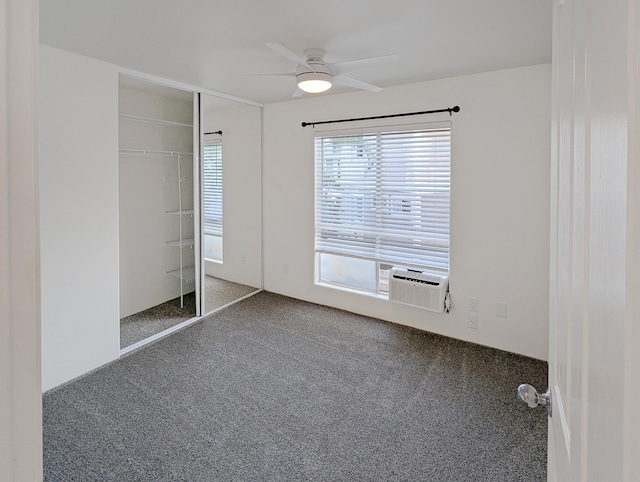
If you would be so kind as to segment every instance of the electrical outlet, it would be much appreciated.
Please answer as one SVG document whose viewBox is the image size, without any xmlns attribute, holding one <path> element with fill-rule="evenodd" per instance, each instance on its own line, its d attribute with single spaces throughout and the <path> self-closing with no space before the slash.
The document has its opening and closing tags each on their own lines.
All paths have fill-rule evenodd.
<svg viewBox="0 0 640 482">
<path fill-rule="evenodd" d="M 283 270 L 284 274 L 288 274 L 289 272 L 289 266 L 288 264 L 284 264 L 283 266 Z"/>
<path fill-rule="evenodd" d="M 467 318 L 467 320 L 468 328 L 473 329 L 478 329 L 478 315 L 474 313 L 468 313 Z"/>
<path fill-rule="evenodd" d="M 246 264 L 246 256 L 242 256 L 241 259 L 241 264 Z"/>
<path fill-rule="evenodd" d="M 502 302 L 498 302 L 497 304 L 496 302 L 496 316 L 499 317 L 503 318 L 507 318 L 507 303 Z"/>
<path fill-rule="evenodd" d="M 478 298 L 473 297 L 469 297 L 468 300 L 468 311 L 476 313 L 478 312 Z"/>
</svg>

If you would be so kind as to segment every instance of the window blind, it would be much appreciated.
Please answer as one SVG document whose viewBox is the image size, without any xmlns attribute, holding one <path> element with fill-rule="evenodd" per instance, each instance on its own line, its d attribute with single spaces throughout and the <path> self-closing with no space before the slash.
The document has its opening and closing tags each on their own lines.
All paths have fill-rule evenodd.
<svg viewBox="0 0 640 482">
<path fill-rule="evenodd" d="M 223 232 L 222 179 L 222 143 L 219 141 L 207 141 L 203 148 L 203 201 L 204 229 L 205 235 L 209 235 L 222 236 Z"/>
<path fill-rule="evenodd" d="M 315 140 L 316 174 L 315 250 L 319 252 L 350 256 L 395 264 L 403 264 L 449 270 L 450 160 L 450 128 L 433 129 L 404 130 L 337 135 L 318 135 Z"/>
</svg>

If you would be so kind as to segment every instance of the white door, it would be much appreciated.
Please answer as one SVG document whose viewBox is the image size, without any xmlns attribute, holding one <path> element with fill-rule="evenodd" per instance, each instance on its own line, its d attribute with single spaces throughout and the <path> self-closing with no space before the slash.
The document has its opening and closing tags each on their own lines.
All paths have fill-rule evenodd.
<svg viewBox="0 0 640 482">
<path fill-rule="evenodd" d="M 549 481 L 639 481 L 640 444 L 638 440 L 640 421 L 636 408 L 640 370 L 637 356 L 640 330 L 637 322 L 639 271 L 639 187 L 636 113 L 640 64 L 638 60 L 637 21 L 638 0 L 554 0 L 552 156 L 551 177 L 551 240 L 549 381 L 553 411 L 549 424 Z"/>
<path fill-rule="evenodd" d="M 587 254 L 588 250 L 587 219 L 589 207 L 587 203 L 588 189 L 587 140 L 584 98 L 585 91 L 584 52 L 584 36 L 574 30 L 574 26 L 584 28 L 581 8 L 587 3 L 579 0 L 565 0 L 561 6 L 558 1 L 554 11 L 553 40 L 553 60 L 551 190 L 550 300 L 549 321 L 549 387 L 552 400 L 552 415 L 549 421 L 549 479 L 559 481 L 580 480 L 579 476 L 572 480 L 571 460 L 575 463 L 580 455 L 580 402 L 582 398 L 583 347 L 585 343 L 583 325 L 586 312 L 588 273 L 585 269 L 588 264 Z"/>
</svg>

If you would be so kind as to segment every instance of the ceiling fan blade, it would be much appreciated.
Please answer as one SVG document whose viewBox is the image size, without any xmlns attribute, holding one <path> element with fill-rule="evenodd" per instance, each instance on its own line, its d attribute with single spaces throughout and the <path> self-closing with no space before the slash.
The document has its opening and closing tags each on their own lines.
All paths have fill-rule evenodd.
<svg viewBox="0 0 640 482">
<path fill-rule="evenodd" d="M 260 76 L 264 77 L 267 76 L 290 77 L 294 77 L 297 75 L 294 73 L 289 72 L 285 73 L 257 73 L 235 74 L 229 74 L 224 76 L 227 77 L 253 77 Z"/>
<path fill-rule="evenodd" d="M 391 63 L 399 60 L 400 56 L 393 54 L 395 55 L 390 55 L 364 59 L 349 61 L 339 62 L 327 64 L 335 75 L 343 74 L 343 73 L 357 69 L 375 66 Z"/>
<path fill-rule="evenodd" d="M 346 86 L 369 91 L 374 92 L 378 92 L 384 90 L 381 87 L 368 83 L 343 75 L 336 75 L 333 79 L 334 83 L 339 85 Z"/>
<path fill-rule="evenodd" d="M 304 93 L 301 88 L 297 88 L 294 92 L 292 96 L 294 98 L 298 98 L 303 96 L 304 94 Z"/>
<path fill-rule="evenodd" d="M 277 43 L 266 43 L 265 45 L 270 48 L 283 57 L 293 62 L 297 65 L 304 65 L 311 68 L 307 63 L 306 59 L 304 59 L 296 54 L 285 47 Z"/>
</svg>

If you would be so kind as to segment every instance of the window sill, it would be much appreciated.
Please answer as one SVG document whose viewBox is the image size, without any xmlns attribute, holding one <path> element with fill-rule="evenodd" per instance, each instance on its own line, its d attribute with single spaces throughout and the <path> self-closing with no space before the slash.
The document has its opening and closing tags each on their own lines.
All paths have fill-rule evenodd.
<svg viewBox="0 0 640 482">
<path fill-rule="evenodd" d="M 319 281 L 314 283 L 316 287 L 317 286 L 331 289 L 349 293 L 378 299 L 388 301 L 389 299 L 387 294 L 376 293 L 368 291 L 360 290 L 334 284 Z"/>
</svg>

